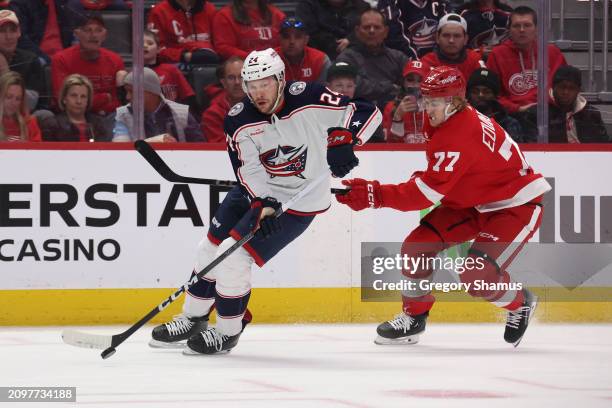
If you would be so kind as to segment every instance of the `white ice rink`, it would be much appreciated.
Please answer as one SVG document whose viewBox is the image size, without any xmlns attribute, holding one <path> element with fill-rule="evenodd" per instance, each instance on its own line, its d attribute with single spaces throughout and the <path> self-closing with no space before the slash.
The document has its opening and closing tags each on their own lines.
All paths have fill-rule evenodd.
<svg viewBox="0 0 612 408">
<path fill-rule="evenodd" d="M 117 353 L 108 360 L 101 360 L 98 350 L 75 348 L 62 343 L 60 337 L 61 328 L 0 328 L 0 386 L 77 386 L 77 406 L 114 408 L 135 407 L 241 407 L 317 407 L 419 407 L 506 407 L 517 408 L 570 407 L 575 408 L 612 407 L 612 325 L 548 325 L 533 323 L 519 348 L 515 349 L 503 341 L 503 325 L 446 325 L 431 323 L 418 346 L 377 346 L 373 344 L 375 325 L 254 325 L 247 327 L 238 346 L 229 355 L 186 357 L 176 350 L 153 350 L 146 345 L 151 327 L 141 330 L 117 349 Z M 0 407 L 55 407 L 76 405 L 55 403 L 0 403 Z M 128 327 L 81 328 L 94 333 L 117 334 Z"/>
</svg>

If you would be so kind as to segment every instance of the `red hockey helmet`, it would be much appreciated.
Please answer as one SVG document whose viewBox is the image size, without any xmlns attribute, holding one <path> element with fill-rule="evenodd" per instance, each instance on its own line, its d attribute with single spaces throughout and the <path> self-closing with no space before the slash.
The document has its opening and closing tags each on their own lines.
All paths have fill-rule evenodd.
<svg viewBox="0 0 612 408">
<path fill-rule="evenodd" d="M 424 97 L 447 97 L 458 96 L 464 98 L 466 91 L 466 83 L 464 78 L 460 71 L 454 68 L 446 66 L 439 66 L 431 69 L 425 78 L 421 83 L 421 90 Z"/>
</svg>

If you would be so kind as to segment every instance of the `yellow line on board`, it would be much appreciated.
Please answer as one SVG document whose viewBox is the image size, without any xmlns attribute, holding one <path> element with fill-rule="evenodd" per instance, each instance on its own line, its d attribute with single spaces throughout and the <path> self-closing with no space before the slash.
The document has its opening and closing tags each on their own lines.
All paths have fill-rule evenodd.
<svg viewBox="0 0 612 408">
<path fill-rule="evenodd" d="M 0 290 L 0 325 L 13 326 L 55 325 L 129 324 L 135 322 L 172 293 L 174 289 L 77 289 L 73 290 Z M 396 292 L 393 297 L 384 302 L 362 302 L 360 288 L 255 288 L 248 305 L 254 316 L 254 323 L 348 323 L 379 322 L 390 319 L 401 310 L 399 296 Z M 538 306 L 537 319 L 542 322 L 612 322 L 612 292 L 612 288 L 580 288 L 570 292 L 561 288 L 536 289 L 541 299 L 556 299 L 542 302 Z M 465 294 L 448 297 L 437 295 L 439 300 L 430 314 L 430 320 L 434 322 L 470 323 L 503 321 L 505 312 L 483 301 L 471 299 Z M 152 322 L 166 321 L 173 315 L 179 313 L 183 302 L 179 299 L 157 317 Z M 607 299 L 611 301 L 584 301 L 590 299 L 603 300 Z M 572 301 L 555 301 L 559 299 L 572 299 Z"/>
</svg>

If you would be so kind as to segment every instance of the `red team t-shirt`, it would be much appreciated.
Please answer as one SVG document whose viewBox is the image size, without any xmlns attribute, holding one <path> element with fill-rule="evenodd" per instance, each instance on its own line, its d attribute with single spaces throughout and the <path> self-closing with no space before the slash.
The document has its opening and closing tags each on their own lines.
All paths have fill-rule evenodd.
<svg viewBox="0 0 612 408">
<path fill-rule="evenodd" d="M 285 75 L 287 81 L 303 81 L 307 82 L 319 80 L 323 70 L 326 57 L 326 54 L 314 48 L 306 46 L 304 49 L 304 57 L 299 65 L 291 65 L 279 47 L 275 48 L 275 49 L 285 64 Z M 321 79 L 325 82 L 325 77 Z"/>
<path fill-rule="evenodd" d="M 518 146 L 495 121 L 485 116 L 469 106 L 455 114 L 440 126 L 434 128 L 429 125 L 429 118 L 425 115 L 424 129 L 429 139 L 426 149 L 428 164 L 427 170 L 414 173 L 409 181 L 396 185 L 381 185 L 382 201 L 386 207 L 391 207 L 403 211 L 410 211 L 426 208 L 439 201 L 446 207 L 460 209 L 476 207 L 480 212 L 484 212 L 513 207 L 526 203 L 548 191 L 550 187 L 541 174 L 535 173 L 527 163 Z"/>
<path fill-rule="evenodd" d="M 249 9 L 248 13 L 251 23 L 250 25 L 239 24 L 233 17 L 231 7 L 226 6 L 219 10 L 213 23 L 214 46 L 218 54 L 224 59 L 234 56 L 238 56 L 244 59 L 251 51 L 277 47 L 279 43 L 280 24 L 285 17 L 284 13 L 276 7 L 269 5 L 272 16 L 271 24 L 267 25 L 263 23 L 263 18 L 257 9 Z"/>
<path fill-rule="evenodd" d="M 431 67 L 436 67 L 444 65 L 456 68 L 462 73 L 466 82 L 467 82 L 474 71 L 481 68 L 486 68 L 486 66 L 482 60 L 482 55 L 478 52 L 470 49 L 466 49 L 466 57 L 463 62 L 455 64 L 441 61 L 436 53 L 432 51 L 422 57 L 421 61 Z"/>
<path fill-rule="evenodd" d="M 69 74 L 80 74 L 86 76 L 92 83 L 94 91 L 92 110 L 95 113 L 105 115 L 111 113 L 120 105 L 117 94 L 116 75 L 119 70 L 125 69 L 124 63 L 119 55 L 107 49 L 101 48 L 99 58 L 91 61 L 80 58 L 80 45 L 75 45 L 55 54 L 52 58 L 52 78 L 53 94 L 58 95 L 64 80 Z M 111 95 L 110 101 L 107 94 Z"/>
</svg>

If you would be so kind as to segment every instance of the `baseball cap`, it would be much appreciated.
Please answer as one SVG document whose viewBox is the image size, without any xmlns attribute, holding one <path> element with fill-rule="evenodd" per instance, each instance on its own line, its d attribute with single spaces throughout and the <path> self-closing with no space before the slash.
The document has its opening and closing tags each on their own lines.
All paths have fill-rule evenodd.
<svg viewBox="0 0 612 408">
<path fill-rule="evenodd" d="M 280 32 L 282 33 L 291 28 L 303 31 L 307 31 L 305 25 L 301 19 L 294 17 L 288 17 L 283 20 L 280 27 Z"/>
<path fill-rule="evenodd" d="M 98 23 L 105 28 L 105 23 L 101 13 L 94 11 L 90 11 L 92 12 L 87 12 L 79 15 L 76 19 L 76 28 L 82 27 L 93 21 Z"/>
<path fill-rule="evenodd" d="M 143 90 L 157 95 L 162 96 L 161 84 L 158 75 L 151 69 L 146 66 L 143 70 Z M 133 85 L 133 71 L 126 76 L 124 80 L 124 84 L 128 84 Z"/>
<path fill-rule="evenodd" d="M 14 25 L 19 26 L 19 21 L 16 15 L 13 11 L 5 9 L 0 11 L 0 26 L 1 26 L 8 23 L 16 24 Z"/>
<path fill-rule="evenodd" d="M 444 26 L 451 25 L 457 25 L 462 27 L 467 34 L 467 22 L 463 17 L 458 14 L 454 13 L 448 13 L 441 18 L 438 23 L 437 31 L 440 31 Z"/>
<path fill-rule="evenodd" d="M 328 82 L 335 78 L 340 77 L 345 77 L 356 78 L 358 73 L 357 68 L 345 62 L 336 62 L 328 68 L 327 75 L 327 80 Z"/>
<path fill-rule="evenodd" d="M 575 84 L 580 88 L 582 84 L 581 81 L 582 77 L 581 73 L 579 69 L 573 66 L 569 65 L 565 65 L 558 68 L 553 77 L 553 86 L 560 82 L 565 80 L 571 82 Z"/>
<path fill-rule="evenodd" d="M 467 88 L 468 90 L 475 86 L 485 86 L 491 89 L 495 95 L 498 95 L 500 91 L 500 82 L 499 78 L 496 73 L 485 68 L 481 68 L 474 71 L 471 75 L 468 81 Z"/>
<path fill-rule="evenodd" d="M 402 77 L 405 77 L 411 73 L 415 73 L 421 76 L 423 80 L 431 68 L 426 64 L 421 61 L 417 60 L 411 60 L 403 67 Z"/>
</svg>

